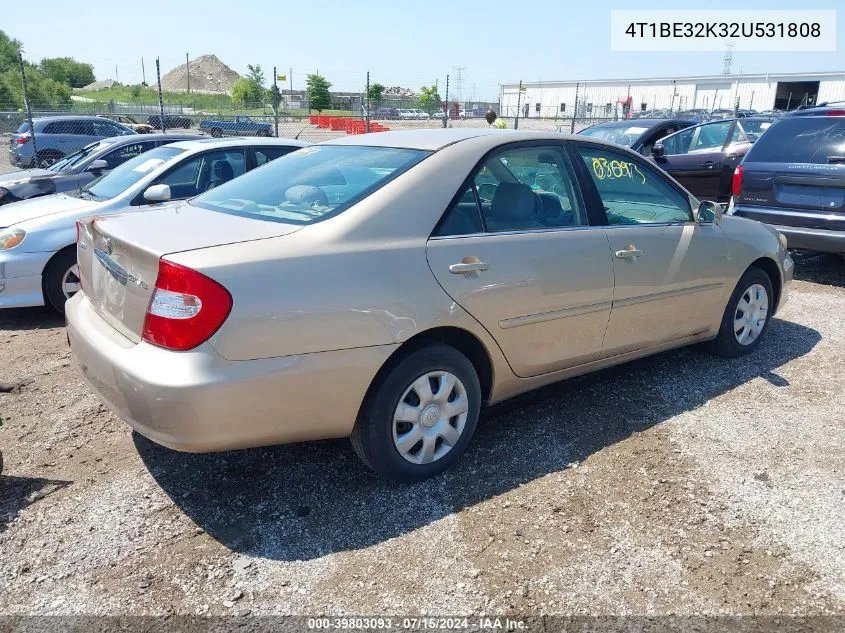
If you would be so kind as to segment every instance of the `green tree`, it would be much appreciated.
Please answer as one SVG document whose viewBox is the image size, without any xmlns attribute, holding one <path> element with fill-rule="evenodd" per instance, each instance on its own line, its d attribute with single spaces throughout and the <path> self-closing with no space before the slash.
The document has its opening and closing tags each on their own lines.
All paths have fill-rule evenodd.
<svg viewBox="0 0 845 633">
<path fill-rule="evenodd" d="M 267 98 L 270 102 L 273 109 L 275 113 L 278 113 L 279 106 L 282 101 L 282 96 L 280 91 L 276 83 L 273 83 L 267 91 Z"/>
<path fill-rule="evenodd" d="M 92 65 L 76 61 L 75 59 L 68 57 L 62 57 L 60 58 L 46 58 L 41 60 L 40 67 L 46 77 L 60 83 L 66 84 L 73 88 L 81 88 L 95 81 L 95 77 Z"/>
<path fill-rule="evenodd" d="M 431 86 L 422 86 L 420 90 L 419 102 L 420 108 L 425 109 L 430 115 L 434 110 L 442 111 L 442 100 L 437 90 L 436 84 Z"/>
<path fill-rule="evenodd" d="M 253 82 L 258 86 L 263 89 L 265 82 L 265 77 L 260 65 L 257 64 L 255 65 L 248 64 L 247 66 L 248 72 L 247 79 Z"/>
<path fill-rule="evenodd" d="M 240 78 L 234 84 L 232 90 L 232 99 L 236 102 L 243 104 L 253 104 L 262 102 L 264 95 L 264 89 L 252 79 L 246 78 Z"/>
<path fill-rule="evenodd" d="M 330 89 L 332 84 L 324 77 L 316 73 L 307 75 L 306 85 L 310 108 L 319 112 L 330 107 L 331 103 L 331 98 Z"/>
<path fill-rule="evenodd" d="M 374 83 L 370 85 L 369 90 L 367 94 L 369 101 L 377 105 L 381 103 L 383 99 L 383 95 L 387 87 L 379 83 Z"/>
<path fill-rule="evenodd" d="M 139 101 L 141 97 L 142 89 L 141 85 L 133 85 L 129 88 L 129 92 L 130 98 L 134 101 Z"/>
</svg>

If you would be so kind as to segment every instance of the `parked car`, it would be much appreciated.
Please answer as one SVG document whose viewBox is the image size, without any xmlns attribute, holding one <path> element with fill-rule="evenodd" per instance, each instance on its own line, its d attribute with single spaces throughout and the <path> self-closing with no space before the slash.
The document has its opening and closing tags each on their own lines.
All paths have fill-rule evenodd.
<svg viewBox="0 0 845 633">
<path fill-rule="evenodd" d="M 653 110 L 637 111 L 631 111 L 629 114 L 629 118 L 640 119 L 640 118 L 653 119 L 667 119 L 673 117 L 673 113 L 667 109 L 651 109 Z"/>
<path fill-rule="evenodd" d="M 146 210 L 163 202 L 188 198 L 224 183 L 251 169 L 308 144 L 294 139 L 235 139 L 221 140 L 204 139 L 174 143 L 152 149 L 131 159 L 78 190 L 0 206 L 0 308 L 49 305 L 62 312 L 67 299 L 80 289 L 75 247 L 75 223 L 80 217 Z"/>
<path fill-rule="evenodd" d="M 786 116 L 775 122 L 747 154 L 734 173 L 731 204 L 728 213 L 770 224 L 787 238 L 789 247 L 813 251 L 845 254 L 845 110 L 838 115 L 833 107 L 823 111 L 820 107 L 815 115 Z"/>
<path fill-rule="evenodd" d="M 0 206 L 32 198 L 78 189 L 86 185 L 131 158 L 156 147 L 182 140 L 201 139 L 199 135 L 179 134 L 150 134 L 140 138 L 134 135 L 107 138 L 90 144 L 55 163 L 46 169 L 32 169 L 4 174 L 0 174 Z"/>
<path fill-rule="evenodd" d="M 375 113 L 375 116 L 378 118 L 389 119 L 390 120 L 398 118 L 398 110 L 394 108 L 378 108 Z"/>
<path fill-rule="evenodd" d="M 397 115 L 399 119 L 404 120 L 423 120 L 431 118 L 429 115 L 421 110 L 417 109 L 397 109 Z"/>
<path fill-rule="evenodd" d="M 22 168 L 36 167 L 46 168 L 70 154 L 95 141 L 108 137 L 136 134 L 135 131 L 123 125 L 94 116 L 58 116 L 54 117 L 41 117 L 33 120 L 35 139 L 34 143 L 28 120 L 22 123 L 10 138 L 9 159 L 12 165 Z"/>
<path fill-rule="evenodd" d="M 160 130 L 169 129 L 188 129 L 192 127 L 193 123 L 191 118 L 183 115 L 165 114 L 155 114 L 148 116 L 147 123 L 155 129 Z"/>
<path fill-rule="evenodd" d="M 702 123 L 711 120 L 709 112 L 705 109 L 690 109 L 688 110 L 681 110 L 674 113 L 674 118 L 678 119 L 691 120 L 697 123 Z"/>
<path fill-rule="evenodd" d="M 695 121 L 680 119 L 637 119 L 636 121 L 626 120 L 600 123 L 581 130 L 578 134 L 584 136 L 608 141 L 629 147 L 633 150 L 645 156 L 650 156 L 653 145 L 659 140 L 677 131 L 695 125 Z"/>
<path fill-rule="evenodd" d="M 132 116 L 120 114 L 101 114 L 100 117 L 120 123 L 140 134 L 148 134 L 154 132 L 153 126 L 147 123 L 140 123 Z"/>
<path fill-rule="evenodd" d="M 820 115 L 833 116 L 845 116 L 845 101 L 834 101 L 830 102 L 823 102 L 814 106 L 802 106 L 794 110 L 788 112 L 783 115 L 787 117 L 802 116 L 816 116 Z"/>
<path fill-rule="evenodd" d="M 786 298 L 793 265 L 777 232 L 761 224 L 723 215 L 717 203 L 699 202 L 660 169 L 629 149 L 580 136 L 482 129 L 430 129 L 344 137 L 296 152 L 184 203 L 136 214 L 79 222 L 78 256 L 83 289 L 67 303 L 68 338 L 84 379 L 109 407 L 145 437 L 176 449 L 201 452 L 348 435 L 363 462 L 386 477 L 409 482 L 436 474 L 457 460 L 470 442 L 482 406 L 558 380 L 678 346 L 705 341 L 726 357 L 747 353 L 759 343 L 773 314 Z"/>
<path fill-rule="evenodd" d="M 668 136 L 655 144 L 652 149 L 653 160 L 695 195 L 699 197 L 727 203 L 731 194 L 731 184 L 734 170 L 751 146 L 772 123 L 772 119 L 763 117 L 741 119 L 719 120 L 694 126 Z"/>
<path fill-rule="evenodd" d="M 259 136 L 268 137 L 273 136 L 274 128 L 272 124 L 268 122 L 262 122 L 254 121 L 250 116 L 236 116 L 231 120 L 227 120 L 207 119 L 200 122 L 199 129 L 217 138 L 224 136 Z"/>
</svg>

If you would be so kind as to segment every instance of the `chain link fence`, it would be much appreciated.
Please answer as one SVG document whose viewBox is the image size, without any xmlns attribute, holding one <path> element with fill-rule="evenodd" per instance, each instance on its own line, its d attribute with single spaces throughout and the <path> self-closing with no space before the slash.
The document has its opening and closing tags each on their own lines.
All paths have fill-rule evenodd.
<svg viewBox="0 0 845 633">
<path fill-rule="evenodd" d="M 429 94 L 381 94 L 376 98 L 370 90 L 369 73 L 361 73 L 362 92 L 327 91 L 316 105 L 306 90 L 294 90 L 273 80 L 256 101 L 237 100 L 237 89 L 221 90 L 211 73 L 204 77 L 185 63 L 184 86 L 169 89 L 156 77 L 153 83 L 126 85 L 111 81 L 97 82 L 80 90 L 51 84 L 27 76 L 27 66 L 21 59 L 19 83 L 13 90 L 0 90 L 0 132 L 8 141 L 8 152 L 0 153 L 0 173 L 32 168 L 47 168 L 99 139 L 122 135 L 160 133 L 189 133 L 213 137 L 240 136 L 285 137 L 317 142 L 345 135 L 401 129 L 452 127 L 489 127 L 485 115 L 491 110 L 497 114 L 496 127 L 574 133 L 596 122 L 619 119 L 619 109 L 574 108 L 571 113 L 518 108 L 502 114 L 499 102 L 457 99 L 449 91 L 449 76 L 441 85 L 445 96 L 441 97 L 436 81 Z"/>
</svg>

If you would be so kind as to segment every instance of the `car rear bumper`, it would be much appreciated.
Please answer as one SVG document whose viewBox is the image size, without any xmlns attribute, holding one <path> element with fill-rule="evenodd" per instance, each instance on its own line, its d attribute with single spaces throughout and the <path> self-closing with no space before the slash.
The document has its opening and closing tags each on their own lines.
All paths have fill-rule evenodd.
<svg viewBox="0 0 845 633">
<path fill-rule="evenodd" d="M 42 272 L 53 253 L 49 252 L 27 253 L 18 252 L 14 249 L 0 254 L 0 308 L 11 308 L 37 306 L 44 306 L 44 299 L 42 284 Z"/>
<path fill-rule="evenodd" d="M 814 214 L 803 211 L 792 213 L 788 210 L 763 207 L 749 207 L 742 205 L 735 205 L 731 211 L 733 215 L 744 217 L 765 223 L 784 235 L 787 239 L 789 249 L 794 249 L 833 253 L 845 253 L 845 218 L 840 215 Z M 815 221 L 838 224 L 842 224 L 842 230 L 817 228 L 804 226 L 795 226 L 789 224 L 807 224 Z"/>
<path fill-rule="evenodd" d="M 84 293 L 79 292 L 66 305 L 68 339 L 85 381 L 110 409 L 141 434 L 162 445 L 181 451 L 205 452 L 347 436 L 351 431 L 364 396 L 374 376 L 397 346 L 388 345 L 248 361 L 228 361 L 219 356 L 208 342 L 189 352 L 168 351 L 144 342 L 134 344 L 108 325 L 95 311 Z"/>
</svg>

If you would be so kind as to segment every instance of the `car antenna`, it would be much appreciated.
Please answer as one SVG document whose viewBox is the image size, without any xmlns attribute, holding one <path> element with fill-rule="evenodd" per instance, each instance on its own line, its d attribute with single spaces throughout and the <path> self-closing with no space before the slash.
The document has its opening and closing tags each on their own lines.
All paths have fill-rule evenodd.
<svg viewBox="0 0 845 633">
<path fill-rule="evenodd" d="M 299 140 L 298 139 L 302 132 L 304 132 L 306 128 L 303 128 L 299 133 L 298 132 L 294 138 L 295 140 Z"/>
</svg>

